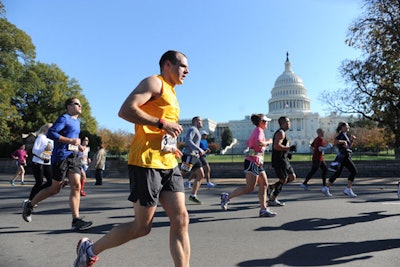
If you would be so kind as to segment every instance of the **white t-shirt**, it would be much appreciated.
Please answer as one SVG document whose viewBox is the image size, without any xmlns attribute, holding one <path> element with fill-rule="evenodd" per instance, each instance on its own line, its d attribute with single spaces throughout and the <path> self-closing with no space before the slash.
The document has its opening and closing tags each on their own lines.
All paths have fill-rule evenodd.
<svg viewBox="0 0 400 267">
<path fill-rule="evenodd" d="M 33 156 L 32 161 L 36 163 L 46 165 L 50 165 L 51 163 L 51 157 L 54 146 L 54 141 L 50 139 L 47 138 L 45 134 L 41 134 L 36 137 L 32 150 L 32 152 Z M 48 159 L 47 163 L 46 161 L 45 163 L 43 159 Z"/>
</svg>

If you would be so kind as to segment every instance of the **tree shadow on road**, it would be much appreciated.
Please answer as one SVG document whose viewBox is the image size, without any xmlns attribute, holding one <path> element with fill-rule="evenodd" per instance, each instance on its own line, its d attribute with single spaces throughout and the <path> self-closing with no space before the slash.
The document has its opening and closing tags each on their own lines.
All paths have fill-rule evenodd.
<svg viewBox="0 0 400 267">
<path fill-rule="evenodd" d="M 367 253 L 377 252 L 392 249 L 400 248 L 400 239 L 387 239 L 385 240 L 376 240 L 356 242 L 341 242 L 315 243 L 305 244 L 291 249 L 274 258 L 256 259 L 242 262 L 237 264 L 237 266 L 272 266 L 276 265 L 293 266 L 326 266 L 342 264 L 358 261 L 367 260 L 373 257 L 373 255 L 367 255 Z M 360 263 L 356 266 L 361 266 Z"/>
<path fill-rule="evenodd" d="M 260 227 L 254 231 L 269 231 L 276 230 L 299 231 L 312 231 L 327 230 L 346 226 L 359 223 L 375 221 L 376 220 L 383 219 L 395 216 L 399 216 L 400 214 L 381 214 L 385 211 L 375 211 L 373 212 L 361 213 L 361 216 L 346 217 L 336 218 L 328 218 L 330 219 L 322 218 L 310 218 L 289 222 L 277 227 L 270 226 Z"/>
</svg>

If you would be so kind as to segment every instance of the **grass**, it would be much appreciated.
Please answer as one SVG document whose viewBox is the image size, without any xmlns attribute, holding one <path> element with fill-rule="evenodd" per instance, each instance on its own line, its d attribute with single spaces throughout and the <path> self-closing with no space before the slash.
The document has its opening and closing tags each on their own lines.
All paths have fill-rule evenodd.
<svg viewBox="0 0 400 267">
<path fill-rule="evenodd" d="M 354 160 L 368 160 L 372 161 L 381 160 L 394 160 L 395 158 L 394 154 L 392 153 L 368 154 L 370 153 L 353 153 L 352 158 Z M 208 155 L 206 160 L 210 163 L 226 163 L 243 162 L 244 158 L 244 155 L 236 155 Z M 293 154 L 291 161 L 295 162 L 298 161 L 312 161 L 312 154 Z M 325 154 L 324 159 L 327 161 L 333 161 L 336 155 L 337 154 Z M 271 162 L 271 154 L 266 154 L 264 160 L 266 162 Z"/>
</svg>

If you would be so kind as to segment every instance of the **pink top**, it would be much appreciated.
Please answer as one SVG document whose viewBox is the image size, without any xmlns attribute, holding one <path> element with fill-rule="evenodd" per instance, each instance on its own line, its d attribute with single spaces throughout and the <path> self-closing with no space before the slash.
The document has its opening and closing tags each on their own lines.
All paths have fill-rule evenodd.
<svg viewBox="0 0 400 267">
<path fill-rule="evenodd" d="M 265 148 L 263 147 L 265 146 L 259 146 L 258 143 L 266 140 L 265 137 L 264 130 L 260 127 L 256 127 L 253 131 L 251 135 L 247 141 L 246 144 L 249 148 L 254 150 L 254 152 L 259 153 L 264 153 Z M 253 162 L 258 163 L 259 161 L 257 156 L 246 156 L 246 159 Z"/>
<path fill-rule="evenodd" d="M 26 160 L 26 159 L 28 156 L 27 152 L 25 151 L 27 150 L 18 149 L 11 154 L 13 157 L 17 157 L 19 159 L 17 159 L 20 164 L 25 164 Z"/>
</svg>

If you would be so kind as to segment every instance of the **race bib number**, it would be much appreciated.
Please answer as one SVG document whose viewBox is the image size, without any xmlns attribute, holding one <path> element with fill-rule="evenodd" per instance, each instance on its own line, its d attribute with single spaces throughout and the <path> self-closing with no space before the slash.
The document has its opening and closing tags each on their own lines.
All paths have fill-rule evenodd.
<svg viewBox="0 0 400 267">
<path fill-rule="evenodd" d="M 166 134 L 164 135 L 163 135 L 161 143 L 161 150 L 164 152 L 175 152 L 177 149 L 177 138 L 172 137 L 171 135 Z"/>
<path fill-rule="evenodd" d="M 78 151 L 78 146 L 70 144 L 68 144 L 68 150 L 71 151 Z"/>
<path fill-rule="evenodd" d="M 183 162 L 182 162 L 181 166 L 181 170 L 186 172 L 190 172 L 192 169 L 193 165 L 189 163 Z"/>
<path fill-rule="evenodd" d="M 45 151 L 41 153 L 40 157 L 45 160 L 50 160 L 52 154 L 51 151 Z"/>
</svg>

